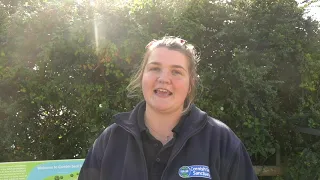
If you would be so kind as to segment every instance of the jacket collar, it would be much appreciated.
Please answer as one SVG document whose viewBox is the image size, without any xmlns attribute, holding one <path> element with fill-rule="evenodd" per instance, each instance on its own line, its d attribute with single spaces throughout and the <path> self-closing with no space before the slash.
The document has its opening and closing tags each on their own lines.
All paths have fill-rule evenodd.
<svg viewBox="0 0 320 180">
<path fill-rule="evenodd" d="M 179 129 L 179 136 L 184 137 L 186 137 L 199 129 L 203 127 L 203 126 L 207 121 L 207 115 L 206 113 L 202 111 L 193 104 L 192 104 L 190 108 L 190 112 L 186 116 L 183 123 Z M 130 133 L 139 138 L 140 140 L 140 129 L 138 123 L 139 111 L 141 114 L 141 109 L 146 107 L 145 106 L 145 101 L 141 101 L 143 102 L 138 103 L 136 107 L 131 111 L 130 112 L 120 113 L 115 115 L 115 123 L 122 127 Z"/>
<path fill-rule="evenodd" d="M 137 121 L 139 128 L 140 132 L 144 132 L 148 131 L 148 129 L 145 124 L 144 114 L 145 114 L 146 107 L 146 103 L 142 103 L 141 108 L 140 106 L 138 112 L 137 117 Z M 179 135 L 180 131 L 184 121 L 189 114 L 190 110 L 187 111 L 187 112 L 182 115 L 178 123 L 172 130 L 175 134 L 175 135 Z"/>
</svg>

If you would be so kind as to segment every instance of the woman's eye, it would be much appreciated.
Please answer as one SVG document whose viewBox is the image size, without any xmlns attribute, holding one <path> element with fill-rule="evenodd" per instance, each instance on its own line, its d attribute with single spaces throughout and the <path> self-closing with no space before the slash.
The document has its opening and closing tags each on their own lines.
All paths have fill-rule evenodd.
<svg viewBox="0 0 320 180">
<path fill-rule="evenodd" d="M 181 72 L 177 70 L 173 70 L 172 73 L 175 75 L 181 75 L 182 73 Z"/>
<path fill-rule="evenodd" d="M 152 67 L 154 68 L 150 68 L 150 71 L 159 71 L 161 69 L 157 67 Z"/>
</svg>

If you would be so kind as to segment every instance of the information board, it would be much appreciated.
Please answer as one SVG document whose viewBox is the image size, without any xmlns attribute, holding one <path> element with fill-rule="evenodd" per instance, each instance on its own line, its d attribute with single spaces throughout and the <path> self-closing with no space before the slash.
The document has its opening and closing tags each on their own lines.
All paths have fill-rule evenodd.
<svg viewBox="0 0 320 180">
<path fill-rule="evenodd" d="M 73 159 L 71 160 L 63 160 L 41 161 L 36 161 L 16 162 L 0 163 L 0 180 L 77 180 L 81 168 L 84 161 L 84 159 Z"/>
</svg>

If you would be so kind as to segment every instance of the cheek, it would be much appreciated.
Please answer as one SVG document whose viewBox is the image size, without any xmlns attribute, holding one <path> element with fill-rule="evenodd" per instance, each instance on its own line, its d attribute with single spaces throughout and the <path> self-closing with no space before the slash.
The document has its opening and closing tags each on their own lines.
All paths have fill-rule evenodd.
<svg viewBox="0 0 320 180">
<path fill-rule="evenodd" d="M 141 81 L 141 86 L 143 93 L 145 91 L 147 84 L 146 79 L 144 76 Z"/>
<path fill-rule="evenodd" d="M 148 75 L 149 74 L 144 74 L 142 78 L 142 79 L 141 83 L 142 91 L 145 92 L 149 89 L 151 89 L 152 83 L 152 76 Z"/>
<path fill-rule="evenodd" d="M 175 85 L 175 89 L 179 91 L 181 96 L 184 95 L 182 96 L 186 96 L 188 94 L 190 87 L 189 81 L 187 80 L 178 80 L 174 83 Z"/>
</svg>

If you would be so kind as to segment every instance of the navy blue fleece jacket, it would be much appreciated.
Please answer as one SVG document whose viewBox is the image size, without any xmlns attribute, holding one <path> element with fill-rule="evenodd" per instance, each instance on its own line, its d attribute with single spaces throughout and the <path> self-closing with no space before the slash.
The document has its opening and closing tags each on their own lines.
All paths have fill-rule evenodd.
<svg viewBox="0 0 320 180">
<path fill-rule="evenodd" d="M 181 128 L 181 132 L 175 142 L 172 152 L 162 176 L 162 180 L 201 179 L 226 180 L 256 180 L 258 179 L 254 172 L 250 158 L 243 144 L 235 134 L 223 123 L 209 116 L 192 104 L 189 115 L 186 118 Z M 115 117 L 115 123 L 106 128 L 102 134 L 98 137 L 89 151 L 79 175 L 79 180 L 148 180 L 147 170 L 137 119 L 137 110 L 146 102 L 142 102 L 131 112 L 117 114 Z"/>
</svg>

